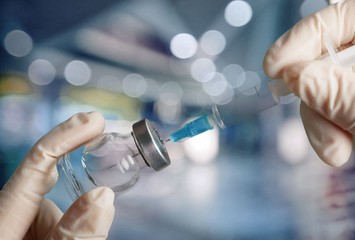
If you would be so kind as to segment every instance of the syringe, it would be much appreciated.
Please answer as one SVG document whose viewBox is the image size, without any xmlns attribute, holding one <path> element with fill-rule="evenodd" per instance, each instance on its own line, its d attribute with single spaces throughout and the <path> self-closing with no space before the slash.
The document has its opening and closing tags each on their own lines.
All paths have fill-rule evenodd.
<svg viewBox="0 0 355 240">
<path fill-rule="evenodd" d="M 232 100 L 226 104 L 222 105 L 214 105 L 210 114 L 206 114 L 186 124 L 181 128 L 169 135 L 172 142 L 176 142 L 185 139 L 190 138 L 213 128 L 213 121 L 221 128 L 224 128 L 232 126 L 238 123 L 242 120 L 255 115 L 260 112 L 276 105 L 289 102 L 289 99 L 294 97 L 292 93 L 282 81 L 278 80 L 271 80 L 267 81 L 264 81 L 247 90 L 235 94 Z M 328 40 L 324 42 L 329 54 L 328 56 L 321 56 L 319 59 L 326 61 L 331 61 L 344 67 L 351 67 L 355 65 L 355 45 L 337 53 Z"/>
<path fill-rule="evenodd" d="M 275 105 L 280 101 L 281 97 L 272 94 L 269 89 L 272 82 L 264 81 L 259 84 L 242 92 L 239 92 L 233 96 L 232 100 L 223 105 L 214 105 L 209 114 L 205 114 L 194 120 L 185 124 L 182 128 L 172 133 L 169 138 L 173 142 L 184 140 L 192 137 L 211 129 L 216 125 L 223 129 L 235 125 L 243 120 Z M 290 95 L 290 91 L 284 89 L 284 93 Z M 284 98 L 290 98 L 291 96 L 285 96 Z"/>
</svg>

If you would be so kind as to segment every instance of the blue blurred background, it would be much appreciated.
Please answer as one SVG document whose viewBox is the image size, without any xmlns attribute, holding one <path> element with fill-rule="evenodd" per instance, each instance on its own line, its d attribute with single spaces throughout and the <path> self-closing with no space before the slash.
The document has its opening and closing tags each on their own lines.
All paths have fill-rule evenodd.
<svg viewBox="0 0 355 240">
<path fill-rule="evenodd" d="M 251 1 L 175 0 L 103 0 L 97 1 L 10 0 L 1 2 L 0 76 L 0 182 L 2 187 L 19 163 L 36 141 L 57 124 L 80 111 L 100 111 L 107 120 L 107 132 L 144 118 L 154 121 L 161 135 L 166 136 L 188 119 L 212 107 L 234 82 L 234 88 L 242 87 L 244 83 L 266 81 L 262 68 L 262 61 L 268 47 L 282 34 L 302 18 L 328 5 L 325 0 L 255 0 Z M 108 239 L 170 239 L 174 240 L 223 239 L 355 239 L 353 215 L 353 170 L 352 161 L 341 169 L 332 169 L 321 162 L 310 147 L 305 135 L 298 112 L 299 101 L 295 100 L 289 104 L 275 106 L 231 128 L 211 131 L 183 143 L 167 144 L 173 165 L 156 174 L 144 176 L 132 190 L 116 199 L 116 216 Z M 47 196 L 57 203 L 64 212 L 71 203 L 61 181 Z M 204 76 L 212 72 L 218 72 L 218 76 L 228 83 L 212 93 L 204 85 Z"/>
</svg>

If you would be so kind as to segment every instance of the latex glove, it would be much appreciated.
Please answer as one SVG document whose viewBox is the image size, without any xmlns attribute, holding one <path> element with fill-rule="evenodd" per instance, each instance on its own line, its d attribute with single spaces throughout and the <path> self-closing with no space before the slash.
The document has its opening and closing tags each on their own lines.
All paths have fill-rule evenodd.
<svg viewBox="0 0 355 240">
<path fill-rule="evenodd" d="M 102 133 L 104 128 L 104 118 L 99 114 L 94 112 L 92 113 L 80 113 L 59 125 L 38 141 L 25 158 L 0 193 L 0 239 L 12 240 L 19 239 L 106 239 L 109 230 L 113 220 L 114 212 L 113 200 L 114 196 L 112 190 L 103 187 L 95 189 L 81 196 L 68 210 L 64 215 L 60 211 L 54 204 L 48 200 L 44 200 L 44 195 L 49 192 L 56 182 L 58 177 L 58 173 L 56 167 L 58 157 L 73 150 L 93 138 Z"/>
<path fill-rule="evenodd" d="M 352 151 L 352 138 L 355 133 L 355 79 L 354 68 L 346 69 L 332 63 L 314 59 L 326 53 L 324 37 L 329 38 L 339 49 L 351 46 L 355 43 L 355 0 L 348 0 L 328 7 L 302 20 L 277 40 L 267 53 L 264 60 L 264 69 L 266 74 L 273 79 L 280 79 L 284 81 L 290 90 L 302 100 L 300 110 L 303 122 L 309 141 L 320 158 L 332 166 L 340 166 L 348 160 Z"/>
</svg>

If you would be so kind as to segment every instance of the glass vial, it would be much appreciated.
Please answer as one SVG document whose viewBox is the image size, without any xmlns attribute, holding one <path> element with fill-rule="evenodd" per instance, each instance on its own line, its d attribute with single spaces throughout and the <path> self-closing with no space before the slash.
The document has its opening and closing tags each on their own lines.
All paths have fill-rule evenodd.
<svg viewBox="0 0 355 240">
<path fill-rule="evenodd" d="M 101 186 L 109 187 L 116 193 L 121 193 L 134 186 L 139 177 L 140 168 L 148 167 L 156 171 L 158 171 L 166 167 L 170 164 L 170 159 L 164 144 L 157 131 L 146 118 L 133 124 L 131 134 L 124 135 L 116 132 L 102 134 L 85 145 L 81 155 L 81 163 L 71 161 L 71 154 L 62 155 L 58 162 L 58 166 L 60 178 L 64 179 L 65 185 L 69 193 L 74 201 L 84 193 L 96 187 Z"/>
</svg>

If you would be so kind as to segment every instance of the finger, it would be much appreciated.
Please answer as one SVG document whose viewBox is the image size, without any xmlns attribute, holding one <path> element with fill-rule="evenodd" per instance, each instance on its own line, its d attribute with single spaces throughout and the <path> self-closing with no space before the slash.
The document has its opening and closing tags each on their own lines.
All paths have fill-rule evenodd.
<svg viewBox="0 0 355 240">
<path fill-rule="evenodd" d="M 306 105 L 343 129 L 355 136 L 355 112 L 354 108 L 355 96 L 355 74 L 351 69 L 347 69 L 322 61 L 310 61 L 312 62 L 307 62 L 296 64 L 286 69 L 282 77 L 287 84 L 290 90 L 300 97 Z"/>
<path fill-rule="evenodd" d="M 342 165 L 347 162 L 350 157 L 352 150 L 352 135 L 346 131 L 345 131 L 318 113 L 314 111 L 302 102 L 301 104 L 300 111 L 304 127 L 306 131 L 307 136 L 313 148 L 317 154 L 323 161 L 331 166 L 338 167 Z"/>
<path fill-rule="evenodd" d="M 58 172 L 56 168 L 57 158 L 63 154 L 67 153 L 102 133 L 104 126 L 104 118 L 98 113 L 80 113 L 59 125 L 37 142 L 9 180 L 0 193 L 0 231 L 3 236 L 9 236 L 4 239 L 13 239 L 14 236 L 24 236 L 31 223 L 35 217 L 45 194 L 53 187 L 57 179 Z M 13 231 L 13 226 L 16 226 L 16 231 Z"/>
<path fill-rule="evenodd" d="M 41 204 L 38 213 L 26 235 L 27 239 L 47 239 L 52 232 L 55 228 L 62 217 L 63 215 L 62 211 L 51 201 L 47 199 L 44 199 Z"/>
<path fill-rule="evenodd" d="M 114 217 L 115 209 L 113 204 L 114 198 L 114 194 L 111 189 L 104 187 L 100 187 L 89 192 L 80 197 L 67 211 L 51 234 L 51 239 L 93 239 L 97 240 L 102 239 L 106 239 Z"/>
<path fill-rule="evenodd" d="M 317 58 L 326 52 L 325 41 L 325 36 L 337 47 L 354 43 L 355 29 L 355 16 L 355 1 L 349 0 L 334 4 L 310 16 L 305 18 L 299 22 L 291 29 L 278 39 L 268 51 L 264 60 L 264 69 L 266 74 L 273 79 L 280 79 L 283 70 L 287 67 L 299 62 L 313 60 Z"/>
</svg>

